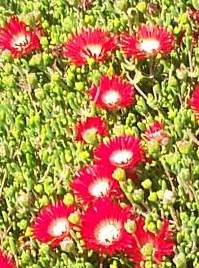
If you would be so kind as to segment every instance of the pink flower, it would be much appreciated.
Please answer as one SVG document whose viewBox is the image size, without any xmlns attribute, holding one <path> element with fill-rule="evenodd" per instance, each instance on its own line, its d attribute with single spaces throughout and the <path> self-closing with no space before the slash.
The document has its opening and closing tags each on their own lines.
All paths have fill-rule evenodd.
<svg viewBox="0 0 199 268">
<path fill-rule="evenodd" d="M 140 139 L 133 136 L 127 135 L 123 135 L 125 136 L 121 136 L 112 138 L 106 143 L 103 142 L 96 147 L 94 151 L 94 159 L 96 163 L 104 165 L 107 164 L 111 165 L 114 167 L 118 167 L 126 169 L 131 169 L 136 167 L 144 158 L 144 153 L 140 143 Z"/>
<path fill-rule="evenodd" d="M 81 236 L 85 243 L 85 247 L 104 254 L 112 255 L 119 252 L 123 252 L 126 246 L 133 243 L 133 239 L 131 235 L 125 230 L 124 225 L 128 219 L 132 217 L 131 213 L 129 208 L 122 208 L 117 204 L 112 202 L 112 200 L 107 198 L 97 200 L 91 207 L 89 207 L 81 217 Z"/>
<path fill-rule="evenodd" d="M 3 28 L 0 28 L 0 50 L 4 51 L 8 50 L 12 53 L 13 57 L 22 57 L 27 55 L 39 49 L 40 49 L 40 42 L 39 38 L 37 34 L 34 30 L 29 29 L 29 28 L 23 21 L 19 21 L 19 19 L 15 16 L 14 16 L 10 18 L 10 19 L 5 25 Z"/>
<path fill-rule="evenodd" d="M 149 128 L 145 131 L 144 136 L 148 141 L 157 141 L 157 142 L 162 144 L 163 145 L 168 143 L 169 137 L 168 133 L 164 130 L 164 127 L 162 123 L 157 121 L 154 121 Z"/>
<path fill-rule="evenodd" d="M 0 250 L 0 268 L 16 268 L 16 265 L 14 261 L 11 256 L 7 255 L 7 253 L 2 250 Z"/>
<path fill-rule="evenodd" d="M 118 77 L 114 75 L 111 79 L 107 76 L 102 76 L 100 80 L 100 83 L 98 87 L 94 86 L 90 89 L 89 94 L 90 95 L 92 100 L 95 102 L 97 107 L 107 110 L 116 110 L 128 107 L 132 105 L 134 101 L 134 88 L 127 82 L 122 80 Z"/>
<path fill-rule="evenodd" d="M 78 122 L 76 125 L 76 140 L 79 141 L 87 142 L 87 135 L 92 134 L 98 134 L 101 136 L 107 136 L 108 134 L 108 129 L 106 124 L 104 120 L 101 118 L 97 116 L 93 117 L 89 117 L 84 121 Z"/>
<path fill-rule="evenodd" d="M 199 85 L 196 85 L 196 86 L 189 101 L 189 104 L 192 109 L 195 113 L 197 118 L 199 117 Z"/>
<path fill-rule="evenodd" d="M 102 31 L 104 30 L 97 28 L 95 29 L 89 28 L 85 29 L 82 29 L 80 33 L 76 34 L 73 35 L 65 44 L 63 50 L 63 55 L 71 60 L 72 63 L 79 66 L 87 64 L 87 58 L 91 57 L 93 58 L 98 62 L 103 62 L 109 55 L 111 51 L 115 49 L 116 45 L 115 42 L 115 38 L 110 36 L 108 32 Z"/>
<path fill-rule="evenodd" d="M 94 165 L 90 166 L 87 166 L 80 169 L 77 175 L 74 179 L 71 184 L 71 187 L 74 193 L 83 203 L 87 204 L 92 202 L 100 198 L 104 197 L 117 198 L 117 199 L 123 196 L 123 195 L 118 182 L 112 177 L 113 170 L 114 169 L 109 166 L 103 166 Z"/>
<path fill-rule="evenodd" d="M 39 241 L 43 243 L 46 243 L 54 247 L 58 246 L 64 239 L 69 237 L 70 236 L 69 231 L 70 233 L 70 224 L 67 219 L 70 214 L 74 211 L 74 207 L 72 206 L 66 206 L 62 200 L 58 201 L 54 204 L 50 204 L 47 206 L 41 209 L 35 219 L 34 218 L 33 231 L 34 237 Z"/>
<path fill-rule="evenodd" d="M 169 222 L 168 220 L 164 220 L 162 224 L 162 226 L 159 232 L 155 233 L 146 230 L 145 225 L 145 221 L 144 217 L 140 216 L 135 220 L 136 224 L 136 228 L 132 235 L 135 239 L 136 241 L 136 245 L 133 243 L 127 250 L 131 257 L 133 262 L 135 262 L 139 266 L 140 262 L 145 261 L 147 257 L 151 256 L 153 262 L 157 264 L 160 264 L 165 256 L 169 256 L 173 255 L 174 251 L 175 242 L 173 237 L 173 233 L 169 230 Z M 139 248 L 139 252 L 135 252 L 135 247 Z M 131 252 L 132 249 L 132 254 Z"/>
<path fill-rule="evenodd" d="M 143 24 L 138 28 L 138 32 L 135 34 L 130 35 L 126 33 L 121 36 L 121 47 L 124 53 L 127 57 L 131 57 L 139 59 L 142 59 L 157 55 L 158 53 L 162 54 L 166 54 L 170 53 L 173 49 L 174 47 L 174 43 L 175 39 L 173 35 L 164 28 L 156 25 L 149 25 Z"/>
</svg>

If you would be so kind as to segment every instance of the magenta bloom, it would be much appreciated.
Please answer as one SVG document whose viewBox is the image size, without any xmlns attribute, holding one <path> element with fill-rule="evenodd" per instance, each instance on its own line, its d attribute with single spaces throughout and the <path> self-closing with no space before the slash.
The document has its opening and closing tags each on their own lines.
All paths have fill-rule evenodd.
<svg viewBox="0 0 199 268">
<path fill-rule="evenodd" d="M 93 117 L 89 117 L 84 121 L 78 122 L 76 125 L 76 140 L 86 142 L 86 136 L 89 134 L 98 134 L 101 136 L 107 136 L 108 134 L 108 129 L 106 124 L 104 120 L 101 118 L 97 116 Z"/>
<path fill-rule="evenodd" d="M 128 107 L 132 105 L 134 101 L 134 88 L 127 82 L 116 76 L 114 76 L 110 78 L 107 76 L 102 76 L 98 87 L 94 86 L 89 90 L 89 96 L 90 94 L 92 100 L 95 102 L 97 107 L 107 110 L 111 111 L 112 110 L 116 110 Z"/>
<path fill-rule="evenodd" d="M 130 35 L 126 33 L 121 36 L 121 47 L 124 53 L 127 57 L 131 57 L 139 59 L 142 59 L 157 55 L 158 54 L 168 54 L 172 51 L 174 47 L 174 43 L 175 39 L 173 35 L 164 28 L 156 25 L 150 25 L 142 24 L 138 29 L 137 33 L 135 34 Z"/>
<path fill-rule="evenodd" d="M 39 49 L 40 49 L 40 41 L 36 31 L 30 29 L 23 21 L 19 21 L 19 20 L 16 16 L 12 16 L 3 28 L 0 28 L 0 50 L 5 51 L 10 51 L 14 58 L 15 57 L 22 57 L 27 55 Z"/>
<path fill-rule="evenodd" d="M 75 34 L 65 43 L 63 51 L 63 55 L 71 60 L 72 63 L 79 66 L 87 64 L 87 58 L 92 57 L 90 58 L 94 58 L 97 62 L 102 62 L 107 59 L 107 58 L 112 50 L 114 50 L 116 46 L 115 42 L 115 38 L 110 36 L 108 32 L 106 32 L 99 28 L 94 29 L 92 28 L 88 28 L 86 29 L 82 29 L 80 33 L 76 34 Z"/>
<path fill-rule="evenodd" d="M 11 256 L 7 255 L 7 253 L 5 251 L 1 250 L 0 251 L 0 268 L 16 268 L 16 265 L 14 261 Z"/>
<path fill-rule="evenodd" d="M 199 85 L 197 85 L 194 90 L 192 94 L 190 101 L 189 99 L 189 104 L 192 109 L 195 113 L 198 119 L 199 115 Z"/>
<path fill-rule="evenodd" d="M 168 133 L 164 130 L 164 126 L 161 122 L 157 121 L 154 121 L 149 128 L 145 131 L 144 136 L 148 141 L 157 141 L 157 142 L 162 144 L 162 145 L 167 143 L 169 139 L 169 137 Z"/>
<path fill-rule="evenodd" d="M 124 135 L 124 136 L 115 137 L 110 139 L 107 143 L 103 143 L 103 142 L 96 147 L 94 151 L 94 159 L 96 163 L 104 165 L 110 164 L 114 167 L 120 167 L 126 169 L 131 169 L 136 167 L 144 158 L 144 153 L 140 143 L 140 139 L 136 137 L 128 135 Z"/>
<path fill-rule="evenodd" d="M 39 241 L 43 243 L 47 243 L 53 247 L 59 246 L 62 241 L 66 238 L 70 236 L 69 231 L 70 233 L 70 224 L 67 219 L 70 214 L 74 211 L 74 207 L 72 206 L 66 206 L 62 200 L 58 201 L 54 204 L 50 204 L 47 206 L 41 209 L 35 219 L 34 218 L 33 231 L 34 237 Z"/>
<path fill-rule="evenodd" d="M 71 184 L 71 187 L 74 193 L 83 203 L 88 204 L 100 198 L 104 197 L 117 198 L 117 199 L 123 196 L 123 195 L 118 182 L 112 177 L 113 170 L 114 169 L 109 166 L 103 166 L 94 165 L 90 166 L 87 166 L 80 169 L 77 175 L 74 179 Z"/>
<path fill-rule="evenodd" d="M 97 200 L 91 207 L 89 207 L 81 217 L 81 236 L 85 243 L 85 247 L 104 254 L 112 255 L 119 252 L 123 252 L 126 246 L 132 244 L 134 239 L 130 234 L 125 231 L 124 225 L 132 216 L 129 208 L 122 208 L 117 204 L 112 202 L 112 200 L 107 198 Z"/>
<path fill-rule="evenodd" d="M 164 257 L 173 255 L 174 251 L 175 243 L 173 236 L 173 234 L 169 229 L 169 222 L 168 220 L 164 220 L 162 224 L 162 226 L 159 232 L 155 233 L 146 230 L 144 225 L 145 221 L 144 217 L 140 216 L 135 220 L 136 224 L 136 228 L 133 234 L 132 234 L 137 242 L 135 246 L 134 242 L 129 248 L 129 252 L 132 258 L 132 261 L 139 265 L 141 261 L 142 261 L 146 260 L 147 254 L 150 252 L 154 263 L 159 264 L 162 262 Z M 135 253 L 135 248 L 138 248 L 140 251 Z M 131 251 L 132 249 L 132 253 L 131 255 Z"/>
</svg>

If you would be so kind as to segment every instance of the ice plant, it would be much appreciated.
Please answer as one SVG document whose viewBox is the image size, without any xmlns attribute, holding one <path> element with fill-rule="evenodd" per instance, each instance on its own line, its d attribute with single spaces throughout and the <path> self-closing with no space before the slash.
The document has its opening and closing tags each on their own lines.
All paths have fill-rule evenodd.
<svg viewBox="0 0 199 268">
<path fill-rule="evenodd" d="M 135 219 L 136 224 L 136 228 L 132 234 L 136 241 L 136 245 L 132 244 L 128 249 L 133 261 L 137 264 L 139 264 L 143 261 L 151 260 L 154 263 L 159 264 L 163 261 L 164 257 L 173 255 L 174 251 L 175 242 L 174 239 L 173 234 L 169 229 L 169 221 L 167 220 L 163 220 L 161 229 L 156 233 L 153 233 L 145 229 L 145 220 L 143 216 L 138 216 L 136 220 Z M 139 250 L 139 254 L 138 251 L 135 255 L 135 250 L 136 246 Z M 132 249 L 132 253 L 131 255 L 131 251 Z"/>
<path fill-rule="evenodd" d="M 198 119 L 199 115 L 199 85 L 196 85 L 196 86 L 189 101 L 189 104 L 192 109 L 195 113 Z"/>
<path fill-rule="evenodd" d="M 114 137 L 110 139 L 107 143 L 102 142 L 95 148 L 94 153 L 94 159 L 96 163 L 101 164 L 109 164 L 115 167 L 120 167 L 126 169 L 132 169 L 134 168 L 143 160 L 144 156 L 143 150 L 140 143 L 140 139 L 136 137 L 129 135 L 124 135 L 122 136 Z"/>
<path fill-rule="evenodd" d="M 11 256 L 7 255 L 7 253 L 2 250 L 0 250 L 0 267 L 3 268 L 16 268 L 16 265 L 14 261 Z"/>
<path fill-rule="evenodd" d="M 130 219 L 132 216 L 129 208 L 121 208 L 117 203 L 113 203 L 111 199 L 106 198 L 98 200 L 90 207 L 85 211 L 81 218 L 81 236 L 85 243 L 85 247 L 104 254 L 111 255 L 123 251 L 126 246 L 131 244 L 133 239 L 131 235 L 125 230 L 124 226 L 128 219 Z"/>
<path fill-rule="evenodd" d="M 80 33 L 74 34 L 72 36 L 64 45 L 63 51 L 63 55 L 71 60 L 72 63 L 79 66 L 87 64 L 87 59 L 92 57 L 95 61 L 99 62 L 103 62 L 109 55 L 111 51 L 115 49 L 116 46 L 114 37 L 111 37 L 109 33 L 99 28 L 93 29 L 95 28 L 84 28 L 86 29 L 82 29 Z"/>
<path fill-rule="evenodd" d="M 15 57 L 23 57 L 40 48 L 40 41 L 36 31 L 32 30 L 22 21 L 20 21 L 18 17 L 14 16 L 9 19 L 9 20 L 2 29 L 1 27 L 0 30 L 0 50 L 5 51 L 10 51 L 14 58 Z"/>
<path fill-rule="evenodd" d="M 58 201 L 54 204 L 50 204 L 47 206 L 41 209 L 38 214 L 34 220 L 33 227 L 33 233 L 35 238 L 39 241 L 43 243 L 47 243 L 53 247 L 59 246 L 62 241 L 70 236 L 69 231 L 70 233 L 70 225 L 67 219 L 70 214 L 74 211 L 74 207 L 72 206 L 66 206 L 61 199 L 60 201 Z"/>
<path fill-rule="evenodd" d="M 157 141 L 157 142 L 162 144 L 163 145 L 168 143 L 169 137 L 168 133 L 164 130 L 164 124 L 158 121 L 154 121 L 150 126 L 145 132 L 143 136 L 149 141 Z"/>
<path fill-rule="evenodd" d="M 95 116 L 93 117 L 87 117 L 85 121 L 81 121 L 76 124 L 76 140 L 79 141 L 87 142 L 88 140 L 94 136 L 94 137 L 98 134 L 101 136 L 107 136 L 108 134 L 108 130 L 107 126 L 105 122 L 101 117 Z"/>
<path fill-rule="evenodd" d="M 89 91 L 89 95 L 90 95 L 92 100 L 95 102 L 97 107 L 107 110 L 117 110 L 119 109 L 128 107 L 132 105 L 134 101 L 134 90 L 133 86 L 128 83 L 117 76 L 110 77 L 106 76 L 102 76 L 98 87 L 96 86 L 91 87 Z"/>
<path fill-rule="evenodd" d="M 104 166 L 92 165 L 81 168 L 71 184 L 71 187 L 74 193 L 83 203 L 87 204 L 92 202 L 96 200 L 103 197 L 118 198 L 122 197 L 122 193 L 120 189 L 120 187 L 118 183 L 112 176 L 113 170 L 114 169 L 109 166 Z"/>
<path fill-rule="evenodd" d="M 142 59 L 150 57 L 155 56 L 158 54 L 167 54 L 171 52 L 174 47 L 174 41 L 175 39 L 172 33 L 168 32 L 165 28 L 155 25 L 150 25 L 142 24 L 138 29 L 137 33 L 135 34 L 130 35 L 126 33 L 121 36 L 121 47 L 124 53 L 127 57 L 131 57 L 139 59 Z"/>
</svg>

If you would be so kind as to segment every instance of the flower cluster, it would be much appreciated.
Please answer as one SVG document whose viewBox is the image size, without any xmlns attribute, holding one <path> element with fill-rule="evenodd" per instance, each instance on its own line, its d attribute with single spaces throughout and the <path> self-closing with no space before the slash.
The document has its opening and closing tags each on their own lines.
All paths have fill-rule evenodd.
<svg viewBox="0 0 199 268">
<path fill-rule="evenodd" d="M 74 144 L 80 147 L 87 148 L 92 151 L 90 162 L 78 168 L 68 184 L 71 201 L 63 197 L 53 197 L 53 201 L 38 210 L 31 222 L 32 237 L 39 243 L 46 244 L 53 249 L 59 247 L 66 250 L 66 245 L 70 244 L 74 245 L 79 244 L 85 249 L 93 251 L 101 257 L 121 256 L 128 259 L 134 268 L 148 267 L 147 264 L 158 265 L 164 262 L 167 257 L 171 257 L 174 253 L 176 243 L 168 215 L 161 214 L 161 225 L 155 230 L 149 230 L 146 223 L 147 215 L 138 209 L 125 191 L 123 185 L 128 183 L 130 179 L 133 185 L 139 183 L 129 175 L 138 173 L 142 176 L 140 166 L 144 166 L 148 155 L 144 148 L 156 144 L 163 147 L 167 145 L 171 138 L 164 122 L 158 118 L 148 124 L 147 120 L 143 131 L 142 127 L 140 136 L 129 131 L 114 135 L 108 118 L 113 118 L 117 113 L 121 115 L 127 111 L 133 112 L 138 98 L 136 93 L 138 86 L 131 81 L 125 73 L 118 71 L 117 74 L 100 74 L 98 82 L 89 85 L 85 95 L 88 99 L 88 103 L 94 107 L 94 112 L 88 116 L 77 119 L 73 125 L 75 134 L 73 138 Z M 140 24 L 135 33 L 124 32 L 117 34 L 109 32 L 101 28 L 85 27 L 70 35 L 67 41 L 61 45 L 60 57 L 64 59 L 67 65 L 80 70 L 84 67 L 91 71 L 92 67 L 97 68 L 103 63 L 107 62 L 111 59 L 116 59 L 116 51 L 122 52 L 120 56 L 128 63 L 143 61 L 154 63 L 161 58 L 168 56 L 175 49 L 175 36 L 163 26 L 148 24 Z M 13 15 L 4 26 L 0 28 L 0 50 L 5 53 L 10 52 L 13 58 L 20 58 L 27 57 L 38 51 L 42 51 L 41 32 L 35 27 L 31 27 L 17 17 Z M 199 115 L 199 85 L 196 85 L 188 104 L 196 115 L 197 120 Z M 15 261 L 2 250 L 0 254 L 0 268 L 16 268 Z M 188 14 L 194 22 L 198 21 L 198 12 L 191 9 Z M 80 1 L 84 9 L 90 5 L 92 1 Z M 58 68 L 55 62 L 53 68 Z"/>
</svg>

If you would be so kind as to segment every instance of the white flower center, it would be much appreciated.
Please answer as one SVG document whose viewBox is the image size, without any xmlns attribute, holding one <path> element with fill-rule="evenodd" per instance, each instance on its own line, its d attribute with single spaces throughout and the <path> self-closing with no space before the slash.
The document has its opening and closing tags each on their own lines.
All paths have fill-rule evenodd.
<svg viewBox="0 0 199 268">
<path fill-rule="evenodd" d="M 104 178 L 99 178 L 101 179 L 96 180 L 94 183 L 90 185 L 89 190 L 89 191 L 93 196 L 98 197 L 105 196 L 109 190 L 110 186 L 109 187 L 109 182 L 108 180 Z"/>
<path fill-rule="evenodd" d="M 122 164 L 126 164 L 131 160 L 133 156 L 133 152 L 132 152 L 128 150 L 124 149 L 125 150 L 120 150 L 113 152 L 110 158 L 111 162 L 112 162 L 119 165 Z"/>
<path fill-rule="evenodd" d="M 146 39 L 142 41 L 140 45 L 140 49 L 148 53 L 152 53 L 154 51 L 152 50 L 157 50 L 160 46 L 160 44 L 158 40 L 154 39 Z"/>
<path fill-rule="evenodd" d="M 49 233 L 53 236 L 56 237 L 60 236 L 64 233 L 68 232 L 69 230 L 69 226 L 68 222 L 66 218 L 57 218 L 59 219 L 55 219 L 52 223 L 49 229 Z"/>
<path fill-rule="evenodd" d="M 99 57 L 102 51 L 102 46 L 99 44 L 90 44 L 86 46 L 86 50 L 88 51 L 91 56 Z"/>
<path fill-rule="evenodd" d="M 111 90 L 110 90 L 106 92 L 103 97 L 103 102 L 109 105 L 111 105 L 115 104 L 119 101 L 120 97 L 120 95 L 117 91 Z"/>
<path fill-rule="evenodd" d="M 22 33 L 19 34 L 13 37 L 12 44 L 13 47 L 17 49 L 21 49 L 20 48 L 28 45 L 30 41 L 30 37 L 29 35 L 25 35 Z"/>
<path fill-rule="evenodd" d="M 107 246 L 111 245 L 113 242 L 119 239 L 121 232 L 121 224 L 115 220 L 105 220 L 104 222 L 100 223 L 96 230 L 95 235 L 98 242 L 100 244 Z"/>
</svg>

